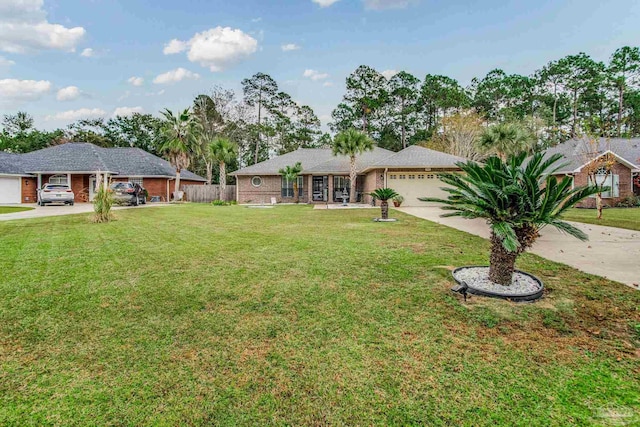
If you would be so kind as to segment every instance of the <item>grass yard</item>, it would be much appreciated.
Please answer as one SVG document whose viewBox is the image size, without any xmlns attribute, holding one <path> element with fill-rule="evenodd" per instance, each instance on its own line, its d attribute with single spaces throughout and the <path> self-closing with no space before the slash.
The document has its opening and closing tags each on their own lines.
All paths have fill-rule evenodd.
<svg viewBox="0 0 640 427">
<path fill-rule="evenodd" d="M 603 216 L 601 220 L 597 220 L 597 211 L 594 209 L 583 209 L 573 208 L 564 216 L 567 220 L 585 223 L 622 228 L 640 231 L 640 208 L 608 208 L 603 210 Z"/>
<path fill-rule="evenodd" d="M 0 214 L 4 214 L 13 213 L 31 210 L 34 208 L 30 207 L 20 207 L 4 206 L 0 206 Z"/>
<path fill-rule="evenodd" d="M 475 298 L 466 303 L 451 292 L 450 267 L 487 262 L 489 243 L 483 239 L 396 212 L 400 223 L 372 223 L 373 210 L 314 210 L 305 206 L 280 206 L 273 209 L 185 205 L 116 211 L 117 221 L 107 224 L 90 224 L 87 214 L 0 223 L 0 426 L 73 425 L 331 425 L 530 426 L 607 425 L 621 419 L 631 425 L 640 421 L 640 291 L 526 254 L 518 266 L 541 277 L 547 286 L 546 298 L 533 305 Z"/>
</svg>

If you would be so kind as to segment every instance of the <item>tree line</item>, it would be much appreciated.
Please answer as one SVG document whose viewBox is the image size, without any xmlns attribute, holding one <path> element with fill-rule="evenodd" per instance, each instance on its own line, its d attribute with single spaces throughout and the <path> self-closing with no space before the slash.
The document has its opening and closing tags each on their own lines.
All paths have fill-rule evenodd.
<svg viewBox="0 0 640 427">
<path fill-rule="evenodd" d="M 353 128 L 360 129 L 374 139 L 379 146 L 397 151 L 409 145 L 428 142 L 436 145 L 447 131 L 447 124 L 457 125 L 461 115 L 473 121 L 478 119 L 483 126 L 499 123 L 520 123 L 535 135 L 541 149 L 583 134 L 616 137 L 640 137 L 640 48 L 626 46 L 615 50 L 607 63 L 596 61 L 584 53 L 568 56 L 548 63 L 528 76 L 507 73 L 500 69 L 494 69 L 482 78 L 474 78 L 466 88 L 449 76 L 427 74 L 422 80 L 406 71 L 401 71 L 388 79 L 371 67 L 364 65 L 357 68 L 346 80 L 346 92 L 340 104 L 333 110 L 330 128 L 335 132 Z"/>
</svg>

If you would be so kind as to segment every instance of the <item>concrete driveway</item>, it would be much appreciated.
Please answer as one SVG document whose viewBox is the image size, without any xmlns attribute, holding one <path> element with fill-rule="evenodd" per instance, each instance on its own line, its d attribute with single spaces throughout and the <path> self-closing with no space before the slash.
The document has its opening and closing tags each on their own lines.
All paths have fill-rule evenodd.
<svg viewBox="0 0 640 427">
<path fill-rule="evenodd" d="M 73 206 L 63 205 L 56 205 L 38 206 L 35 204 L 29 204 L 11 205 L 9 206 L 26 207 L 30 207 L 35 208 L 31 210 L 5 214 L 0 214 L 0 221 L 45 217 L 67 215 L 93 212 L 93 204 L 89 203 L 77 203 Z M 113 210 L 130 209 L 140 209 L 154 206 L 169 205 L 165 203 L 154 203 L 136 207 L 130 206 L 123 206 L 113 207 Z"/>
<path fill-rule="evenodd" d="M 531 252 L 550 260 L 566 264 L 584 272 L 596 275 L 620 282 L 637 289 L 640 282 L 640 232 L 631 230 L 571 222 L 589 236 L 589 241 L 582 242 L 551 227 L 543 229 L 540 237 L 534 245 Z M 457 217 L 447 218 L 439 217 L 444 211 L 437 207 L 407 207 L 396 209 L 402 212 L 489 239 L 489 228 L 483 219 L 470 220 Z"/>
</svg>

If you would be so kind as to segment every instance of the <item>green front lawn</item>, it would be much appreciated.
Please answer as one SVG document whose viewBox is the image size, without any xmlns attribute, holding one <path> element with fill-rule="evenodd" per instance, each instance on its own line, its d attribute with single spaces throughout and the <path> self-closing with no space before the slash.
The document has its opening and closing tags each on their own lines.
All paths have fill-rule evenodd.
<svg viewBox="0 0 640 427">
<path fill-rule="evenodd" d="M 279 206 L 273 209 L 179 205 L 116 212 L 118 222 L 92 225 L 85 214 L 0 223 L 0 425 L 413 425 L 517 426 L 606 425 L 620 413 L 630 425 L 640 421 L 640 292 L 528 254 L 518 265 L 546 281 L 547 297 L 533 305 L 475 298 L 465 303 L 451 291 L 450 267 L 486 262 L 489 246 L 486 240 L 396 212 L 400 223 L 372 223 L 373 210 L 314 210 L 305 206 Z"/>
<path fill-rule="evenodd" d="M 31 210 L 34 208 L 30 207 L 18 207 L 4 206 L 0 206 L 0 214 L 4 214 L 13 213 Z"/>
<path fill-rule="evenodd" d="M 585 223 L 622 228 L 640 231 L 640 208 L 608 208 L 603 210 L 602 220 L 597 220 L 597 211 L 594 209 L 581 209 L 573 208 L 564 216 L 567 220 Z"/>
</svg>

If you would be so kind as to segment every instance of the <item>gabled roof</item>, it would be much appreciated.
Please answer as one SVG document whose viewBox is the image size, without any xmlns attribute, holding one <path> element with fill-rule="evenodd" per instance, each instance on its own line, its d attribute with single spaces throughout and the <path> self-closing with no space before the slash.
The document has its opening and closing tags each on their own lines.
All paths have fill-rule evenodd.
<svg viewBox="0 0 640 427">
<path fill-rule="evenodd" d="M 308 173 L 349 173 L 350 169 L 350 159 L 346 156 L 332 156 L 326 161 L 309 168 L 305 168 L 303 172 Z M 361 154 L 356 157 L 356 168 L 358 172 L 362 172 L 367 169 L 372 165 L 394 154 L 393 152 L 379 147 L 374 147 L 373 151 L 368 151 Z"/>
<path fill-rule="evenodd" d="M 157 177 L 175 177 L 176 173 L 175 168 L 167 161 L 138 148 L 104 148 L 88 143 L 66 143 L 23 154 L 16 154 L 0 153 L 0 173 L 12 173 L 7 171 L 18 169 L 24 174 L 47 173 L 94 173 L 98 171 L 126 176 Z M 205 181 L 205 179 L 187 170 L 181 170 L 181 177 L 188 180 Z"/>
<path fill-rule="evenodd" d="M 464 158 L 438 151 L 415 145 L 406 148 L 370 166 L 369 168 L 399 168 L 403 167 L 414 168 L 420 167 L 431 168 L 457 168 L 456 163 L 461 162 L 467 162 Z"/>
<path fill-rule="evenodd" d="M 563 155 L 565 160 L 566 165 L 558 173 L 567 174 L 579 172 L 585 164 L 589 161 L 597 158 L 609 151 L 617 157 L 621 163 L 626 165 L 636 172 L 640 167 L 640 138 L 634 138 L 630 139 L 624 138 L 599 138 L 597 147 L 595 151 L 587 138 L 569 140 L 549 149 L 545 153 L 545 158 L 557 153 Z"/>
<path fill-rule="evenodd" d="M 348 174 L 350 170 L 350 159 L 346 156 L 334 156 L 331 149 L 311 149 L 307 148 L 294 151 L 241 169 L 230 175 L 278 175 L 281 168 L 300 162 L 303 169 L 302 174 Z M 467 159 L 417 146 L 411 146 L 397 153 L 376 146 L 372 151 L 365 152 L 356 157 L 356 168 L 359 173 L 376 168 L 395 167 L 416 167 L 423 168 L 427 167 L 450 168 L 456 167 L 456 163 Z"/>
</svg>

